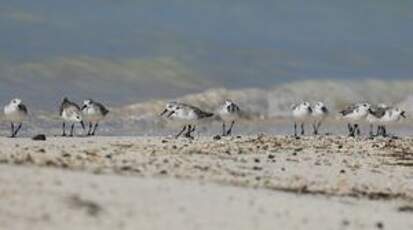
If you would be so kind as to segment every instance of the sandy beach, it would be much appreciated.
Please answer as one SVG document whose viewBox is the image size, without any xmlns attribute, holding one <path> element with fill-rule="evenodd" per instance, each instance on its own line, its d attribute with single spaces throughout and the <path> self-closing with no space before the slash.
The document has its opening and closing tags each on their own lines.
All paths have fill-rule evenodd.
<svg viewBox="0 0 413 230">
<path fill-rule="evenodd" d="M 285 229 L 413 229 L 413 223 L 413 142 L 413 138 L 391 139 L 356 139 L 338 136 L 303 137 L 299 139 L 291 137 L 258 135 L 216 139 L 212 137 L 203 137 L 192 140 L 157 137 L 137 137 L 49 138 L 43 143 L 24 138 L 10 139 L 0 138 L 0 178 L 2 198 L 0 202 L 0 225 L 7 229 L 27 229 L 33 226 L 37 229 L 108 229 L 171 229 L 271 229 L 275 227 Z"/>
</svg>

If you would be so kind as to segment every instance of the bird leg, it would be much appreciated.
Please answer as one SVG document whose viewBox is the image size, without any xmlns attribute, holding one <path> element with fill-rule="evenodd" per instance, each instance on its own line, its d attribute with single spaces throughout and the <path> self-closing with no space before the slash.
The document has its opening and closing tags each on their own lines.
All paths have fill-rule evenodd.
<svg viewBox="0 0 413 230">
<path fill-rule="evenodd" d="M 93 126 L 92 122 L 89 122 L 89 126 L 87 135 L 90 136 L 92 131 Z"/>
<path fill-rule="evenodd" d="M 294 122 L 294 136 L 297 137 L 298 136 L 297 133 L 297 124 L 298 123 Z"/>
<path fill-rule="evenodd" d="M 302 136 L 305 135 L 304 124 L 305 123 L 301 123 L 301 134 Z"/>
<path fill-rule="evenodd" d="M 186 124 L 181 131 L 175 136 L 175 138 L 179 138 L 187 128 Z"/>
<path fill-rule="evenodd" d="M 100 124 L 96 123 L 92 132 L 91 135 L 94 136 L 97 129 L 99 125 Z"/>
<path fill-rule="evenodd" d="M 70 135 L 68 136 L 73 137 L 74 135 L 74 131 L 75 123 L 72 123 L 70 133 Z"/>
<path fill-rule="evenodd" d="M 234 127 L 235 121 L 234 119 L 231 123 L 231 125 L 226 134 L 227 136 L 231 136 L 233 127 Z"/>
<path fill-rule="evenodd" d="M 185 137 L 189 138 L 193 137 L 191 135 L 193 128 L 192 130 L 192 125 L 188 125 L 188 127 L 185 134 Z"/>
<path fill-rule="evenodd" d="M 350 137 L 354 137 L 354 131 L 355 131 L 353 127 L 349 122 L 347 125 L 349 133 L 348 137 L 349 136 Z"/>
<path fill-rule="evenodd" d="M 316 125 L 316 134 L 314 135 L 318 135 L 319 133 L 319 128 L 321 127 L 322 123 L 320 120 Z"/>
<path fill-rule="evenodd" d="M 369 133 L 370 138 L 373 138 L 374 136 L 373 132 L 374 128 L 374 125 L 372 124 L 370 124 L 370 128 Z"/>
<path fill-rule="evenodd" d="M 196 128 L 195 124 L 192 128 L 191 133 L 195 132 Z"/>
<path fill-rule="evenodd" d="M 312 124 L 313 128 L 313 133 L 314 135 L 318 135 L 318 132 L 317 123 L 314 123 Z"/>
<path fill-rule="evenodd" d="M 382 129 L 382 135 L 383 137 L 387 137 L 387 135 L 388 137 L 386 128 L 383 124 Z"/>
<path fill-rule="evenodd" d="M 63 132 L 62 131 L 62 136 L 66 136 L 66 125 L 64 121 L 62 125 L 62 130 Z"/>
<path fill-rule="evenodd" d="M 377 131 L 376 136 L 381 136 L 382 134 L 382 132 L 383 130 L 381 125 L 380 124 L 377 128 Z"/>
<path fill-rule="evenodd" d="M 14 132 L 13 136 L 15 137 L 18 133 L 22 127 L 22 123 L 20 123 L 16 130 Z"/>
<path fill-rule="evenodd" d="M 187 132 L 185 133 L 185 137 L 193 139 L 193 136 L 191 134 L 195 131 L 196 127 L 191 125 L 188 125 Z"/>
<path fill-rule="evenodd" d="M 222 131 L 222 136 L 226 136 L 227 134 L 226 126 L 225 122 L 223 122 L 222 127 L 223 133 Z"/>
<path fill-rule="evenodd" d="M 10 138 L 14 138 L 15 137 L 14 124 L 15 123 L 11 122 L 11 133 Z"/>
<path fill-rule="evenodd" d="M 354 131 L 357 136 L 360 136 L 361 134 L 361 132 L 358 124 L 354 124 Z"/>
</svg>

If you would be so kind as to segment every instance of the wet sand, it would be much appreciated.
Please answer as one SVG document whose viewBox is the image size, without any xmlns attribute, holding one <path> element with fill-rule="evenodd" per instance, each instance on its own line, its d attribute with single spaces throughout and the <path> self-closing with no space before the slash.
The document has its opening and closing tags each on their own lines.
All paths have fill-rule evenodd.
<svg viewBox="0 0 413 230">
<path fill-rule="evenodd" d="M 50 138 L 45 142 L 37 142 L 24 138 L 16 139 L 0 138 L 0 192 L 3 198 L 0 202 L 0 225 L 12 229 L 27 229 L 30 225 L 40 229 L 97 229 L 134 229 L 138 226 L 144 229 L 304 229 L 413 229 L 413 139 L 356 139 L 338 136 L 304 137 L 298 140 L 292 137 L 260 135 L 228 138 L 215 140 L 211 137 L 204 137 L 193 140 L 151 137 Z"/>
</svg>

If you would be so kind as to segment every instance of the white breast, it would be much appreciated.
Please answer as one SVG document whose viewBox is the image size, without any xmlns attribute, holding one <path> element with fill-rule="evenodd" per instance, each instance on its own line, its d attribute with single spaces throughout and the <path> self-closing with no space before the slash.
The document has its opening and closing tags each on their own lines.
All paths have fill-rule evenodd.
<svg viewBox="0 0 413 230">
<path fill-rule="evenodd" d="M 294 109 L 292 113 L 294 118 L 297 119 L 305 119 L 309 118 L 309 117 L 311 114 L 309 110 L 304 108 L 299 107 L 295 109 Z"/>
<path fill-rule="evenodd" d="M 98 108 L 92 107 L 88 107 L 83 110 L 82 111 L 83 117 L 85 121 L 90 122 L 97 122 L 103 119 L 103 115 L 96 109 Z"/>
<path fill-rule="evenodd" d="M 82 117 L 81 119 L 81 115 L 78 111 L 70 110 L 63 110 L 62 114 L 62 118 L 67 121 L 76 122 L 77 122 L 81 121 Z"/>
<path fill-rule="evenodd" d="M 19 110 L 17 106 L 10 105 L 6 105 L 4 109 L 4 113 L 7 120 L 13 122 L 21 122 L 26 119 L 27 115 L 27 114 Z"/>
</svg>

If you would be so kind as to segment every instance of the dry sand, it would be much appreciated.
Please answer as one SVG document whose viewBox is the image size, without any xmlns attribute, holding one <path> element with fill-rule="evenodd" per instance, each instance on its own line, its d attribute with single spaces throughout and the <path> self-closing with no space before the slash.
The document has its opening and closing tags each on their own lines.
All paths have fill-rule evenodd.
<svg viewBox="0 0 413 230">
<path fill-rule="evenodd" d="M 404 138 L 399 140 L 383 139 L 355 139 L 337 136 L 295 138 L 280 136 L 253 136 L 215 140 L 211 136 L 195 140 L 143 137 L 50 138 L 45 142 L 37 142 L 27 139 L 14 139 L 0 138 L 0 229 L 413 229 L 413 138 Z"/>
</svg>

